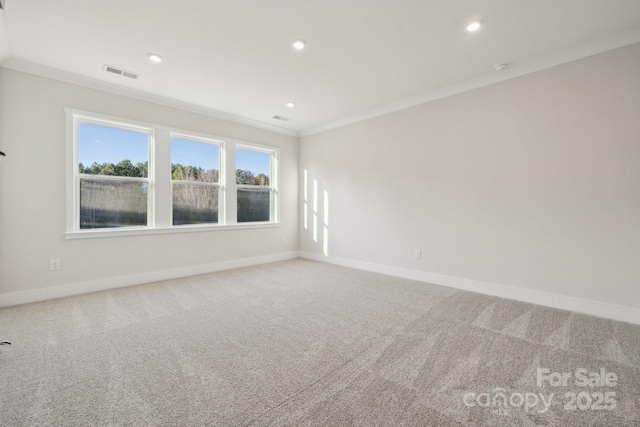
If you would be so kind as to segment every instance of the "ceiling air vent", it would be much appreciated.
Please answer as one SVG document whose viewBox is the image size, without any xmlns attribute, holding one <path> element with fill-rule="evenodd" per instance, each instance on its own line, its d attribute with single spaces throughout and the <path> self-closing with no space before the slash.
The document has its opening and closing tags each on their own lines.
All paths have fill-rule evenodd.
<svg viewBox="0 0 640 427">
<path fill-rule="evenodd" d="M 126 77 L 133 79 L 136 79 L 140 77 L 140 75 L 132 72 L 127 71 L 108 65 L 104 64 L 104 70 L 108 72 Z"/>
<path fill-rule="evenodd" d="M 277 115 L 275 115 L 271 118 L 278 120 L 284 121 L 288 121 L 291 119 L 283 116 Z"/>
</svg>

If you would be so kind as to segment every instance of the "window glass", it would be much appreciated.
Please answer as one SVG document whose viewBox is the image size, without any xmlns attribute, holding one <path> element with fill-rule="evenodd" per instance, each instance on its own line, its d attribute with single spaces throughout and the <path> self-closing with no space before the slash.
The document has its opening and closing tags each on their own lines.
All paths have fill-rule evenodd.
<svg viewBox="0 0 640 427">
<path fill-rule="evenodd" d="M 209 223 L 218 223 L 218 216 L 219 188 L 213 186 L 193 185 L 181 183 L 173 183 L 173 225 L 179 225 Z"/>
<path fill-rule="evenodd" d="M 171 138 L 171 153 L 172 205 L 173 225 L 181 225 L 211 223 L 218 223 L 219 197 L 219 183 L 220 147 L 216 144 L 180 138 Z"/>
<path fill-rule="evenodd" d="M 78 126 L 78 160 L 79 192 L 78 196 L 79 206 L 79 229 L 109 228 L 122 227 L 147 226 L 148 216 L 148 191 L 149 133 L 111 126 L 80 122 Z"/>
<path fill-rule="evenodd" d="M 271 154 L 266 152 L 257 151 L 245 149 L 237 149 L 236 154 L 236 184 L 249 185 L 270 186 L 271 162 Z"/>
<path fill-rule="evenodd" d="M 118 176 L 139 177 L 148 177 L 149 145 L 149 133 L 87 123 L 80 123 L 78 129 L 78 149 L 79 173 L 84 174 Z"/>
<path fill-rule="evenodd" d="M 197 182 L 210 182 L 215 183 L 219 182 L 219 175 L 220 153 L 219 146 L 215 144 L 179 138 L 171 138 L 171 158 L 172 180 L 190 181 Z"/>
<path fill-rule="evenodd" d="M 252 222 L 269 221 L 270 219 L 271 192 L 269 189 L 265 190 L 257 188 L 239 188 L 237 192 L 237 222 Z"/>
<path fill-rule="evenodd" d="M 70 238 L 106 236 L 111 228 L 114 235 L 140 234 L 186 230 L 188 225 L 205 225 L 233 226 L 239 222 L 248 228 L 268 225 L 259 223 L 277 222 L 279 193 L 277 188 L 278 148 L 202 135 L 190 135 L 188 131 L 173 131 L 165 126 L 138 122 L 67 109 L 67 160 L 71 166 L 67 171 L 67 234 Z M 91 229 L 101 229 L 96 233 L 90 233 Z"/>
<path fill-rule="evenodd" d="M 273 153 L 243 148 L 236 149 L 236 170 L 237 196 L 237 222 L 263 222 L 271 220 L 273 191 L 271 175 Z"/>
<path fill-rule="evenodd" d="M 147 226 L 148 185 L 146 182 L 134 181 L 117 181 L 93 179 L 81 179 L 80 184 L 80 229 L 108 228 L 117 227 Z"/>
</svg>

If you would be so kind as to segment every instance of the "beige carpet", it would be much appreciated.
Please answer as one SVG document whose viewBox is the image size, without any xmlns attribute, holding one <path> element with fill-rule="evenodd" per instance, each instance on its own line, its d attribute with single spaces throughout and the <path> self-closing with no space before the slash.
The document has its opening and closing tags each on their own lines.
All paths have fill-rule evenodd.
<svg viewBox="0 0 640 427">
<path fill-rule="evenodd" d="M 295 260 L 37 303 L 0 309 L 0 339 L 14 343 L 0 354 L 0 425 L 5 426 L 444 426 L 566 426 L 609 426 L 640 425 L 640 327 L 628 324 L 305 260 Z"/>
</svg>

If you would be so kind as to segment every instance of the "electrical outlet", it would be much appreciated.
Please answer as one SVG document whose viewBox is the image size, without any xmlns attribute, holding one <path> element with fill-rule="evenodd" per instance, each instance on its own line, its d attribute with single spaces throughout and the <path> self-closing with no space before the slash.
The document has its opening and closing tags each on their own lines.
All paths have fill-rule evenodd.
<svg viewBox="0 0 640 427">
<path fill-rule="evenodd" d="M 60 268 L 60 260 L 58 259 L 51 259 L 50 262 L 50 270 L 59 270 Z"/>
<path fill-rule="evenodd" d="M 415 249 L 415 259 L 421 259 L 422 253 L 421 255 L 421 250 L 417 249 L 416 251 Z"/>
</svg>

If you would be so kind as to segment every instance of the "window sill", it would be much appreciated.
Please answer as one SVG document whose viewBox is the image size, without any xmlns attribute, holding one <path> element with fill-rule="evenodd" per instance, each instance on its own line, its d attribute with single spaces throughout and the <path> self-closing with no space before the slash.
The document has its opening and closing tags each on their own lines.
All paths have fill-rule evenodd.
<svg viewBox="0 0 640 427">
<path fill-rule="evenodd" d="M 166 234 L 181 233 L 204 232 L 248 229 L 271 228 L 280 226 L 280 222 L 254 222 L 252 223 L 245 223 L 222 225 L 188 225 L 157 228 L 138 227 L 134 228 L 100 229 L 91 229 L 79 231 L 65 232 L 65 239 L 75 239 L 98 238 L 144 235 Z"/>
</svg>

